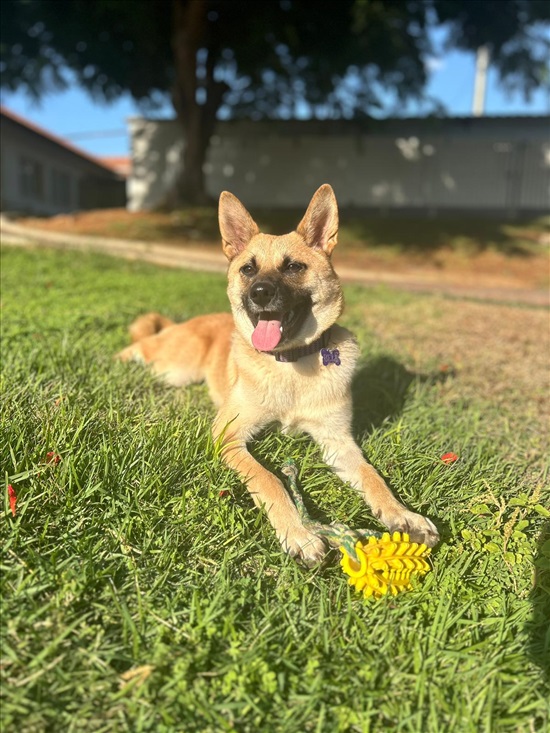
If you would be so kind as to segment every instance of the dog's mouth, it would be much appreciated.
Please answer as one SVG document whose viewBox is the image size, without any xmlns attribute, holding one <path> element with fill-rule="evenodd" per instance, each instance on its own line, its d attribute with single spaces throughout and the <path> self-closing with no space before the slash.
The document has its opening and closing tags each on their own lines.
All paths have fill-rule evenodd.
<svg viewBox="0 0 550 733">
<path fill-rule="evenodd" d="M 260 351 L 270 351 L 276 348 L 280 342 L 283 336 L 283 322 L 285 314 L 278 312 L 271 312 L 265 311 L 257 314 L 252 317 L 254 328 L 252 336 L 252 343 L 255 348 Z"/>
<path fill-rule="evenodd" d="M 310 304 L 304 305 L 286 312 L 278 311 L 263 311 L 249 314 L 254 328 L 252 336 L 252 343 L 255 349 L 266 352 L 272 351 L 285 342 L 292 338 L 307 315 L 310 309 Z"/>
</svg>

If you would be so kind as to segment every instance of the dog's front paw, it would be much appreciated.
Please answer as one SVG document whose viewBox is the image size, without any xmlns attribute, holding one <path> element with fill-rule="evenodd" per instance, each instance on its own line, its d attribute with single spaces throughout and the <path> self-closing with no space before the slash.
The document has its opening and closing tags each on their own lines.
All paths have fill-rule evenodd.
<svg viewBox="0 0 550 733">
<path fill-rule="evenodd" d="M 279 534 L 279 539 L 284 550 L 302 564 L 308 567 L 312 567 L 320 563 L 323 559 L 327 551 L 327 546 L 323 539 L 308 530 L 302 526 L 285 530 L 285 532 Z"/>
<path fill-rule="evenodd" d="M 406 532 L 410 537 L 411 541 L 415 542 L 422 543 L 429 547 L 434 547 L 439 541 L 440 537 L 437 529 L 431 520 L 419 514 L 406 510 L 394 516 L 383 520 L 391 531 Z"/>
</svg>

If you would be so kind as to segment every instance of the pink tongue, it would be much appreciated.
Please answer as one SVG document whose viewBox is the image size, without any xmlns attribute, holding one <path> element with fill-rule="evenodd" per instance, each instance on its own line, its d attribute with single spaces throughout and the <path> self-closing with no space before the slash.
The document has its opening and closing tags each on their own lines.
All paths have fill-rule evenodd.
<svg viewBox="0 0 550 733">
<path fill-rule="evenodd" d="M 277 346 L 281 338 L 281 321 L 277 320 L 259 320 L 257 325 L 252 335 L 252 343 L 255 348 L 260 351 L 271 351 Z"/>
</svg>

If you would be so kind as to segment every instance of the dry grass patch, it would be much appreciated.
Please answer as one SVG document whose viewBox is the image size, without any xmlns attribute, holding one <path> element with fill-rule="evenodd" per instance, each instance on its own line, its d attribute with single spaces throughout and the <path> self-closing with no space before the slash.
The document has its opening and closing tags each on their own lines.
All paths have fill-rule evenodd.
<svg viewBox="0 0 550 733">
<path fill-rule="evenodd" d="M 466 398 L 490 400 L 501 409 L 503 415 L 513 423 L 535 421 L 541 434 L 548 433 L 550 408 L 550 319 L 547 309 L 533 309 L 440 298 L 419 298 L 410 300 L 406 307 L 401 304 L 373 302 L 361 309 L 363 321 L 384 345 L 400 354 L 418 373 L 435 370 L 457 375 L 441 384 L 442 396 L 448 401 Z"/>
</svg>

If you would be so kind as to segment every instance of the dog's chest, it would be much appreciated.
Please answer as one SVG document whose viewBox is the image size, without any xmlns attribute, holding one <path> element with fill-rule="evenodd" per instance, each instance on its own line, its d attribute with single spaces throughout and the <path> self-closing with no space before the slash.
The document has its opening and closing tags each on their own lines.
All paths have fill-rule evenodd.
<svg viewBox="0 0 550 733">
<path fill-rule="evenodd" d="M 279 422 L 285 431 L 300 430 L 305 422 L 311 421 L 312 417 L 336 410 L 347 401 L 355 364 L 354 358 L 346 362 L 324 364 L 320 355 L 313 355 L 294 363 L 280 363 L 274 362 L 268 366 L 255 396 L 266 419 Z"/>
<path fill-rule="evenodd" d="M 342 393 L 346 391 L 346 375 L 340 371 L 339 375 L 334 374 L 335 366 L 329 372 L 327 368 L 315 368 L 309 375 L 305 369 L 301 374 L 291 365 L 283 365 L 279 372 L 277 383 L 270 383 L 267 401 L 280 420 L 286 416 L 290 421 L 294 416 L 298 417 L 304 413 L 310 414 L 313 408 L 329 403 L 339 398 Z M 293 370 L 293 374 L 284 374 Z"/>
</svg>

